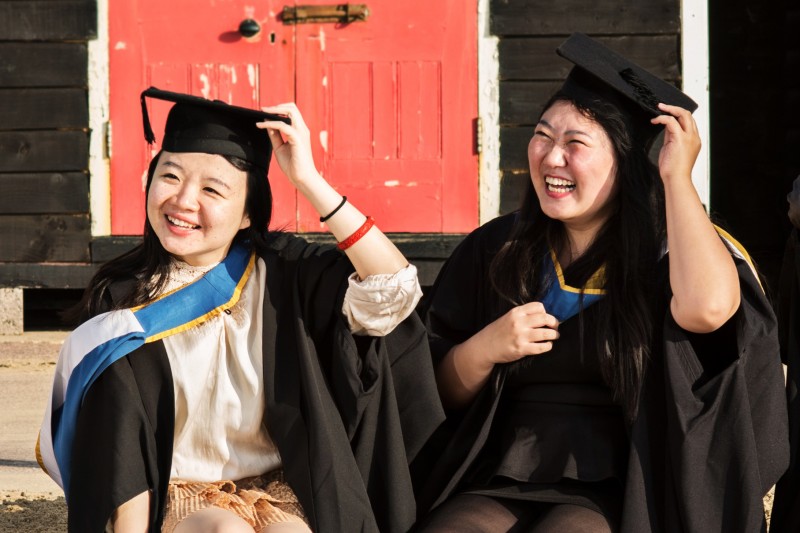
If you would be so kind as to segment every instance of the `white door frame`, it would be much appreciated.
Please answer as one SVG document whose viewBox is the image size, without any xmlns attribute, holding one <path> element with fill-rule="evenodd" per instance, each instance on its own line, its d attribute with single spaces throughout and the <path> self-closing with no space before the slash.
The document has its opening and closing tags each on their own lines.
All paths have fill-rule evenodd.
<svg viewBox="0 0 800 533">
<path fill-rule="evenodd" d="M 500 129 L 499 122 L 500 114 L 498 37 L 492 35 L 490 25 L 490 0 L 478 0 L 478 87 L 478 108 L 479 124 L 478 139 L 480 147 L 479 160 L 479 224 L 483 224 L 498 216 L 500 207 Z"/>
<path fill-rule="evenodd" d="M 708 9 L 707 0 L 682 0 L 681 5 L 681 47 L 683 74 L 683 90 L 700 105 L 694 115 L 701 137 L 702 147 L 692 174 L 692 179 L 702 202 L 708 211 L 710 207 L 710 162 L 709 158 L 710 140 L 709 51 Z"/>
<path fill-rule="evenodd" d="M 109 166 L 111 133 L 109 118 L 109 65 L 108 0 L 97 0 L 97 39 L 88 41 L 88 93 L 89 115 L 89 180 L 91 233 L 93 237 L 110 235 L 111 222 L 110 211 L 110 177 Z"/>
</svg>

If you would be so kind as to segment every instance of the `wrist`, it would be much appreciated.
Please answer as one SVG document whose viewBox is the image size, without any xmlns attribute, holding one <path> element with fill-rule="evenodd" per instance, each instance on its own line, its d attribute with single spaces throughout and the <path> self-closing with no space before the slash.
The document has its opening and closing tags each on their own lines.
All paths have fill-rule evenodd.
<svg viewBox="0 0 800 533">
<path fill-rule="evenodd" d="M 482 374 L 490 374 L 497 362 L 491 359 L 491 342 L 484 342 L 486 337 L 485 330 L 482 330 L 457 347 L 457 355 L 467 364 L 478 371 Z"/>
<path fill-rule="evenodd" d="M 313 191 L 318 189 L 320 183 L 327 183 L 321 175 L 316 169 L 312 168 L 307 170 L 295 173 L 291 179 L 292 182 L 297 190 L 307 198 Z"/>
</svg>

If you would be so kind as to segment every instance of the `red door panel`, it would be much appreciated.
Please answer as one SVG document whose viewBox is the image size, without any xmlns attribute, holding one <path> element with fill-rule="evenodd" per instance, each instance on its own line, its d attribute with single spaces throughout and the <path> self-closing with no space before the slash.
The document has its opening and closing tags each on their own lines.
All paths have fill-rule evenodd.
<svg viewBox="0 0 800 533">
<path fill-rule="evenodd" d="M 369 19 L 344 25 L 307 24 L 297 25 L 297 100 L 312 130 L 320 133 L 315 146 L 315 158 L 328 181 L 351 197 L 363 211 L 373 215 L 383 230 L 401 232 L 464 232 L 473 229 L 478 223 L 478 161 L 474 151 L 474 120 L 477 115 L 477 5 L 475 0 L 446 0 L 428 2 L 414 1 L 368 1 Z M 323 229 L 309 203 L 299 200 L 299 226 L 301 231 L 319 231 Z M 328 4 L 320 0 L 308 0 L 304 4 Z"/>
<path fill-rule="evenodd" d="M 478 219 L 478 169 L 474 146 L 473 120 L 477 115 L 477 0 L 440 0 L 436 2 L 375 0 L 368 3 L 370 14 L 365 22 L 284 25 L 279 18 L 283 7 L 294 3 L 265 0 L 247 4 L 241 0 L 113 0 L 110 4 L 110 94 L 112 130 L 111 181 L 112 234 L 139 234 L 142 228 L 144 208 L 144 174 L 152 152 L 144 147 L 138 94 L 150 85 L 253 107 L 296 100 L 311 128 L 315 161 L 328 180 L 367 213 L 374 216 L 384 231 L 429 232 L 463 232 L 474 228 Z M 323 231 L 316 212 L 291 187 L 274 163 L 269 173 L 276 205 L 272 225 L 303 231 Z M 161 134 L 168 103 L 150 102 L 150 111 L 157 138 Z M 261 32 L 252 39 L 242 39 L 235 30 L 246 17 L 259 21 Z M 304 0 L 301 4 L 331 4 L 315 0 Z"/>
</svg>

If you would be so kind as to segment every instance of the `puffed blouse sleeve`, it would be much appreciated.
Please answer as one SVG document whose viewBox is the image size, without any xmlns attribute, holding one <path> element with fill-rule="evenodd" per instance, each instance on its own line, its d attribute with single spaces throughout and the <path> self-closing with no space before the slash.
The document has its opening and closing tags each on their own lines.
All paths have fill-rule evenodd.
<svg viewBox="0 0 800 533">
<path fill-rule="evenodd" d="M 351 332 L 356 335 L 385 336 L 413 312 L 422 295 L 416 267 L 410 264 L 394 274 L 382 274 L 368 276 L 362 281 L 355 272 L 348 277 L 348 287 L 344 297 L 342 311 L 346 318 Z"/>
</svg>

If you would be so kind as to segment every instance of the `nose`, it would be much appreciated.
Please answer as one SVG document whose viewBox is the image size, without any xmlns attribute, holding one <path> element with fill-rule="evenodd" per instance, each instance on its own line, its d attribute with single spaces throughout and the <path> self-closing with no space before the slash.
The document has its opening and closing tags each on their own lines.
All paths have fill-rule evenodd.
<svg viewBox="0 0 800 533">
<path fill-rule="evenodd" d="M 544 154 L 543 161 L 544 163 L 551 167 L 560 167 L 565 165 L 566 161 L 565 152 L 564 147 L 555 142 L 550 144 L 548 151 Z"/>
<path fill-rule="evenodd" d="M 173 199 L 173 203 L 180 209 L 193 211 L 198 209 L 198 200 L 199 192 L 196 187 L 188 183 L 184 183 L 176 193 Z"/>
</svg>

